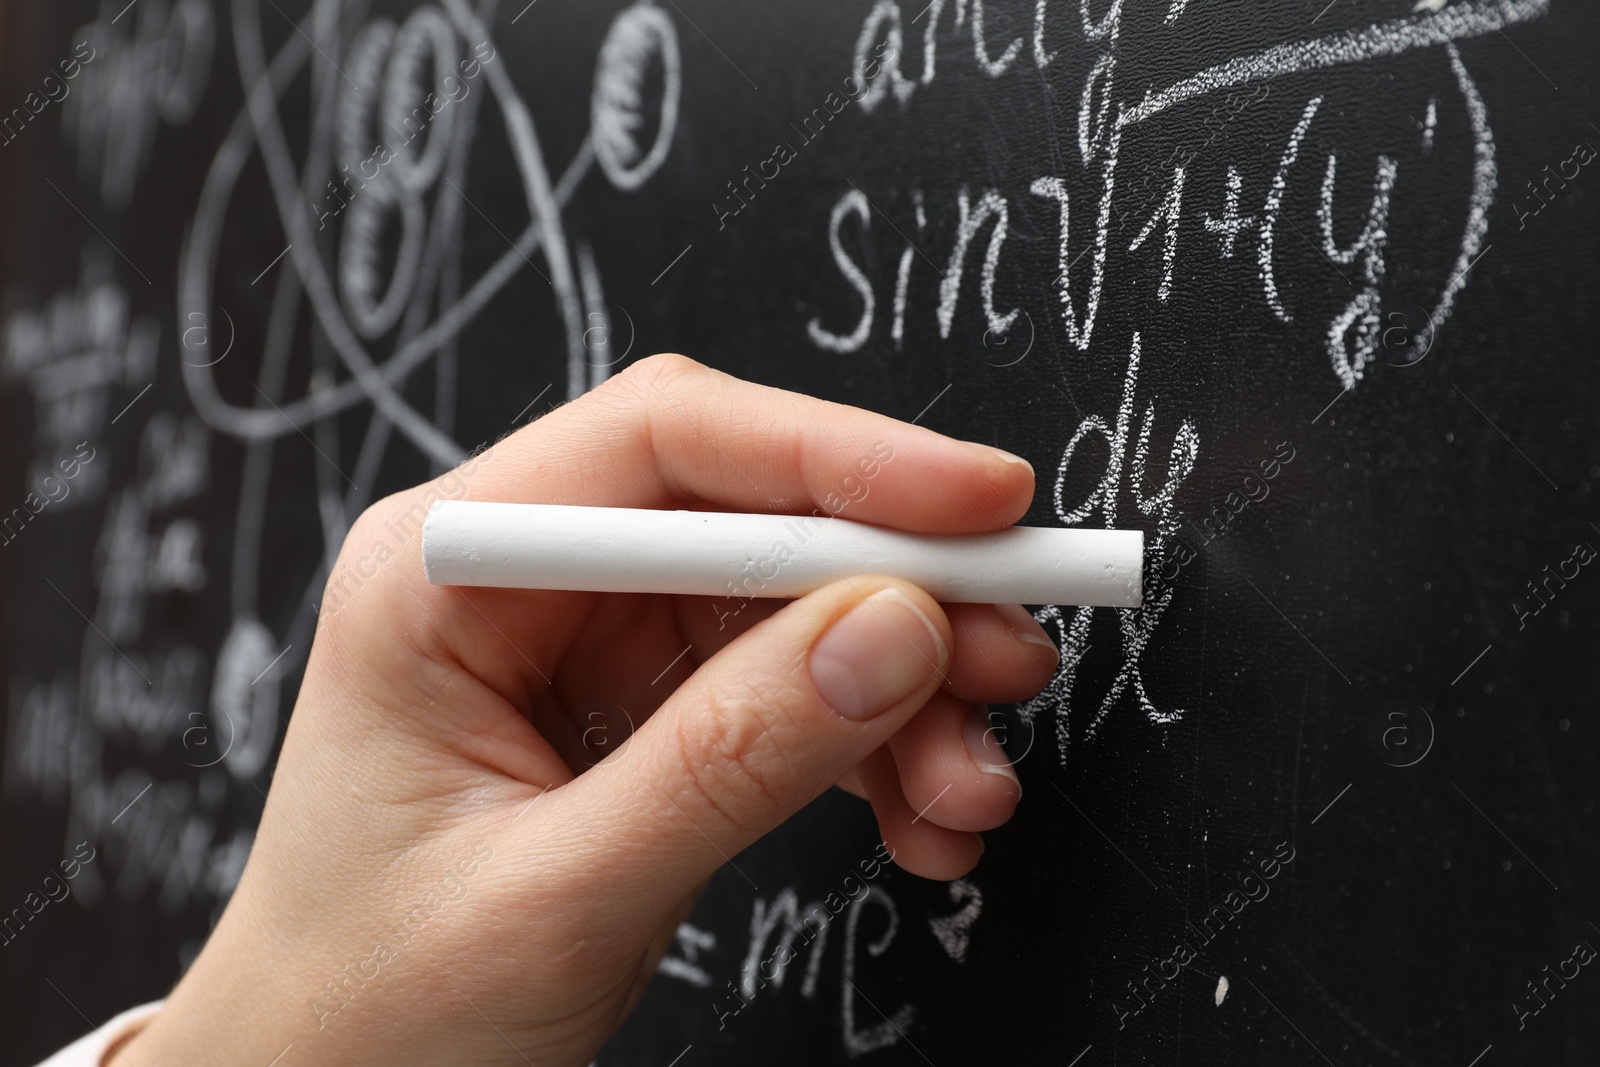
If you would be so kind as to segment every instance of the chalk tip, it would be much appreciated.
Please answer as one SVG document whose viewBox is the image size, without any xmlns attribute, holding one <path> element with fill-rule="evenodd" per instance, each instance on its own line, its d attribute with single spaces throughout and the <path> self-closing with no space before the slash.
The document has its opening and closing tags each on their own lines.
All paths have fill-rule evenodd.
<svg viewBox="0 0 1600 1067">
<path fill-rule="evenodd" d="M 447 502 L 443 500 L 436 500 L 430 506 L 422 528 L 422 555 L 425 578 L 431 584 L 443 584 L 435 580 L 433 563 L 436 555 L 435 546 L 437 529 L 436 520 Z"/>
</svg>

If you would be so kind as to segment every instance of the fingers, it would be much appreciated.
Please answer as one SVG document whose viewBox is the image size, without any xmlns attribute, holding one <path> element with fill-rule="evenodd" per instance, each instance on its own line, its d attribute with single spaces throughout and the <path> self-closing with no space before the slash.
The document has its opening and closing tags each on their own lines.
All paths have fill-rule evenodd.
<svg viewBox="0 0 1600 1067">
<path fill-rule="evenodd" d="M 890 742 L 905 803 L 927 821 L 952 830 L 979 831 L 997 827 L 1010 818 L 1021 796 L 1021 785 L 1003 749 L 995 741 L 985 709 L 959 701 L 945 693 L 938 693 Z M 875 806 L 880 798 L 873 794 Z"/>
<path fill-rule="evenodd" d="M 592 392 L 525 427 L 457 471 L 373 505 L 350 532 L 323 602 L 337 612 L 354 603 L 365 626 L 380 617 L 406 620 L 405 654 L 463 662 L 510 699 L 548 685 L 572 636 L 567 620 L 585 615 L 593 598 L 581 593 L 514 593 L 525 609 L 501 614 L 425 583 L 420 562 L 420 529 L 431 502 L 442 498 L 660 508 L 691 505 L 725 509 L 827 514 L 919 532 L 966 533 L 1002 529 L 1021 518 L 1031 501 L 1035 479 L 1027 462 L 983 445 L 959 441 L 874 413 L 738 380 L 679 356 L 656 356 L 636 364 Z"/>
<path fill-rule="evenodd" d="M 983 844 L 977 834 L 950 829 L 933 822 L 907 802 L 895 758 L 887 747 L 873 753 L 857 770 L 876 814 L 880 833 L 890 849 L 895 863 L 907 871 L 925 878 L 949 880 L 968 874 L 982 856 Z"/>
<path fill-rule="evenodd" d="M 956 640 L 956 654 L 948 675 L 947 690 L 962 700 L 979 703 L 1009 703 L 1024 700 L 1039 692 L 1048 682 L 1059 663 L 1058 649 L 1031 615 L 1019 605 L 955 604 L 945 606 Z"/>
<path fill-rule="evenodd" d="M 984 712 L 971 704 L 1020 702 L 1045 687 L 1059 662 L 1059 652 L 1032 615 L 1019 605 L 943 604 L 954 635 L 953 660 L 941 689 L 962 699 L 936 697 L 893 739 L 892 746 L 911 806 L 920 811 L 957 772 L 978 786 L 961 785 L 927 817 L 936 823 L 961 831 L 992 829 L 1010 819 L 1021 789 Z M 693 648 L 664 680 L 679 685 L 698 665 L 748 629 L 779 611 L 788 600 L 749 600 L 741 611 L 719 620 L 712 600 L 695 597 L 675 597 L 680 630 Z M 850 770 L 834 784 L 860 799 L 870 799 L 858 776 Z M 991 773 L 974 780 L 970 775 L 979 762 L 999 770 L 1004 785 Z M 974 733 L 968 734 L 965 715 L 972 715 Z M 969 710 L 960 716 L 949 710 L 957 706 Z"/>
<path fill-rule="evenodd" d="M 739 510 L 808 513 L 814 509 L 915 532 L 964 533 L 1001 529 L 1020 519 L 1032 501 L 1033 469 L 1021 459 L 983 445 L 958 441 L 878 414 L 740 380 L 673 354 L 644 359 L 593 391 L 504 440 L 482 458 L 469 491 L 473 499 L 656 508 L 694 501 Z"/>
<path fill-rule="evenodd" d="M 962 700 L 981 703 L 1008 703 L 1024 700 L 1040 691 L 1052 676 L 1060 659 L 1057 648 L 1040 625 L 1020 605 L 943 604 L 955 636 L 954 655 L 945 688 Z M 780 610 L 787 601 L 774 599 L 744 600 L 737 611 L 719 610 L 724 603 L 716 598 L 678 597 L 676 605 L 680 631 L 693 648 L 687 658 L 701 663 L 749 628 Z M 693 671 L 691 663 L 670 680 L 680 681 Z"/>
<path fill-rule="evenodd" d="M 568 814 L 575 849 L 614 869 L 617 855 L 629 856 L 629 876 L 637 881 L 631 900 L 677 899 L 752 842 L 773 829 L 874 752 L 922 706 L 942 682 L 951 657 L 951 630 L 941 608 L 923 591 L 896 578 L 864 577 L 837 582 L 792 604 L 742 635 L 693 674 L 657 711 L 614 760 L 579 778 L 554 798 Z"/>
</svg>

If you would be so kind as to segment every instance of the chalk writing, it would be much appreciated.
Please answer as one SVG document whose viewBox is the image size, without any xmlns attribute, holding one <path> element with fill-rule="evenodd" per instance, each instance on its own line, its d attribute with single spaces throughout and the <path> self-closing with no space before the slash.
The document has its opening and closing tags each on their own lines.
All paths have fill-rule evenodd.
<svg viewBox="0 0 1600 1067">
<path fill-rule="evenodd" d="M 186 124 L 198 109 L 209 77 L 215 33 L 215 17 L 210 0 L 145 0 L 123 24 L 107 7 L 102 18 L 75 33 L 104 58 L 95 64 L 65 108 L 63 134 L 76 145 L 80 173 L 87 179 L 98 179 L 103 200 L 112 207 L 125 207 L 131 199 L 137 178 L 151 159 L 159 121 L 176 127 Z"/>
<path fill-rule="evenodd" d="M 709 1005 L 722 1031 L 766 989 L 785 989 L 788 970 L 809 949 L 805 970 L 796 995 L 812 1001 L 820 989 L 821 968 L 830 944 L 840 944 L 840 936 L 829 937 L 835 921 L 842 917 L 841 1038 L 846 1054 L 853 1058 L 900 1042 L 917 1015 L 914 1006 L 902 1003 L 886 1016 L 873 1012 L 876 1022 L 867 1026 L 857 1022 L 864 962 L 860 949 L 872 960 L 886 954 L 900 932 L 899 909 L 892 896 L 875 881 L 885 873 L 894 853 L 881 842 L 872 857 L 859 861 L 837 888 L 802 906 L 799 892 L 786 886 L 771 897 L 753 900 L 748 933 L 736 978 L 724 979 L 722 993 Z M 697 988 L 709 988 L 715 983 L 705 955 L 720 944 L 717 935 L 687 923 L 680 925 L 673 944 L 682 955 L 669 954 L 662 960 L 661 973 Z M 968 880 L 961 880 L 953 901 L 966 904 L 953 916 L 933 918 L 929 929 L 948 953 L 958 944 L 964 958 L 966 932 L 981 909 L 981 894 Z M 866 933 L 861 928 L 864 921 L 872 924 Z"/>
<path fill-rule="evenodd" d="M 161 330 L 153 315 L 134 315 L 126 290 L 115 281 L 106 255 L 91 249 L 84 252 L 78 288 L 55 295 L 36 310 L 18 305 L 6 315 L 0 380 L 26 382 L 37 412 L 34 453 L 27 483 L 38 486 L 79 456 L 80 447 L 92 451 L 103 442 L 106 429 L 124 403 L 139 399 L 136 395 L 153 380 Z M 104 463 L 85 467 L 76 480 L 74 495 L 61 501 L 63 509 L 94 503 L 103 498 L 108 472 Z"/>
<path fill-rule="evenodd" d="M 1123 307 L 1132 286 L 1146 286 L 1160 309 L 1201 270 L 1196 244 L 1183 239 L 1187 209 L 1221 259 L 1234 259 L 1240 240 L 1251 241 L 1265 309 L 1282 327 L 1297 327 L 1317 296 L 1297 275 L 1287 287 L 1278 265 L 1282 235 L 1292 230 L 1321 252 L 1320 262 L 1355 290 L 1323 319 L 1320 342 L 1332 374 L 1347 391 L 1361 382 L 1381 349 L 1426 353 L 1447 321 L 1484 242 L 1498 178 L 1487 109 L 1454 44 L 1543 17 L 1549 0 L 1471 0 L 1237 55 L 1131 97 L 1119 91 L 1126 48 L 1121 0 L 1096 15 L 1080 0 L 1075 27 L 1090 48 L 1084 66 L 1068 75 L 1076 98 L 1076 144 L 1081 180 L 1067 166 L 1031 179 L 1026 192 L 1051 204 L 1056 215 L 1054 293 L 1065 343 L 1090 353 L 1112 284 Z M 1444 53 L 1470 132 L 1470 181 L 1457 253 L 1438 279 L 1437 297 L 1413 332 L 1407 314 L 1386 313 L 1384 287 L 1394 273 L 1390 243 L 1404 168 L 1447 156 L 1434 147 L 1443 103 L 1437 93 L 1426 97 L 1417 157 L 1388 152 L 1355 163 L 1352 153 L 1310 147 L 1334 133 L 1316 125 L 1328 93 L 1311 91 L 1278 136 L 1276 162 L 1263 170 L 1246 160 L 1218 160 L 1214 187 L 1200 157 L 1241 111 L 1265 99 L 1286 76 L 1368 63 L 1436 48 Z M 821 350 L 850 354 L 867 349 L 888 318 L 887 339 L 899 350 L 910 321 L 928 312 L 941 340 L 953 339 L 966 316 L 982 324 L 985 347 L 1000 342 L 1028 310 L 1001 299 L 1001 292 L 1037 290 L 1007 277 L 1008 237 L 1019 206 L 1014 191 L 962 186 L 952 193 L 954 224 L 934 292 L 925 296 L 917 252 L 932 235 L 924 206 L 934 194 L 915 186 L 890 202 L 914 217 L 890 223 L 907 244 L 894 259 L 893 300 L 880 300 L 882 259 L 852 249 L 872 236 L 877 200 L 853 182 L 834 204 L 827 225 L 828 246 L 855 319 L 845 323 L 805 322 L 806 337 Z M 1136 440 L 1132 425 L 1141 331 L 1134 329 L 1119 414 L 1082 419 L 1062 452 L 1053 498 L 1062 525 L 1125 522 L 1124 493 L 1154 526 L 1143 608 L 1117 610 L 1117 638 L 1123 660 L 1110 687 L 1091 697 L 1090 737 L 1125 694 L 1155 724 L 1176 722 L 1184 710 L 1162 705 L 1147 692 L 1138 663 L 1174 596 L 1170 581 L 1194 553 L 1170 540 L 1179 520 L 1171 502 L 1200 457 L 1200 435 L 1195 423 L 1177 412 L 1165 479 L 1153 493 L 1144 480 L 1155 407 L 1149 406 Z M 878 0 L 864 19 L 853 52 L 859 62 L 878 49 L 884 57 L 861 99 L 863 114 L 882 115 L 891 98 L 900 114 L 917 110 L 919 90 L 935 82 L 949 41 L 970 38 L 972 66 L 987 79 L 1015 78 L 1028 59 L 1046 82 L 1062 75 L 1060 55 L 1045 43 L 1058 6 L 1038 0 L 1031 41 L 994 34 L 994 10 L 975 2 L 934 0 L 909 19 L 900 3 Z M 1047 710 L 1056 715 L 1059 756 L 1066 758 L 1073 700 L 1096 609 L 1046 606 L 1037 618 L 1057 631 L 1063 652 L 1057 675 L 1041 695 L 1021 706 L 1025 723 Z M 1129 182 L 1119 172 L 1152 122 L 1206 96 L 1215 99 L 1199 150 L 1175 140 L 1165 160 Z M 1105 442 L 1111 454 L 1088 496 L 1066 496 L 1080 446 L 1094 437 Z M 1336 209 L 1339 175 L 1355 165 L 1372 176 L 1360 215 L 1348 220 Z M 1315 229 L 1309 237 L 1292 212 L 1307 184 L 1315 193 Z M 981 276 L 972 312 L 960 307 L 965 277 L 972 268 Z M 913 22 L 922 25 L 920 73 L 905 48 Z M 1163 19 L 1169 25 L 1185 17 L 1187 0 L 1174 0 Z M 1113 244 L 1112 217 L 1136 226 Z M 982 260 L 968 253 L 988 233 Z M 1300 158 L 1317 149 L 1316 172 Z"/>
<path fill-rule="evenodd" d="M 816 941 L 801 990 L 802 995 L 809 998 L 816 989 L 820 961 L 826 948 L 827 930 L 832 920 L 846 905 L 863 899 L 870 883 L 880 875 L 893 858 L 893 850 L 881 841 L 872 857 L 858 862 L 860 879 L 853 873 L 843 879 L 840 887 L 845 893 L 830 892 L 823 899 L 805 907 L 805 920 L 797 921 L 796 896 L 792 890 L 785 889 L 770 907 L 757 899 L 750 926 L 750 947 L 741 970 L 741 991 L 747 1000 L 768 983 L 781 987 L 786 967 L 797 957 L 792 947 L 798 937 L 802 948 Z M 784 925 L 777 947 L 764 961 L 758 958 L 781 921 Z"/>
<path fill-rule="evenodd" d="M 1113 425 L 1097 414 L 1083 420 L 1067 444 L 1059 465 L 1053 495 L 1058 520 L 1073 527 L 1099 515 L 1108 529 L 1117 527 L 1124 485 L 1129 487 L 1139 512 L 1156 520 L 1156 531 L 1146 541 L 1147 559 L 1162 560 L 1178 524 L 1173 498 L 1192 472 L 1200 452 L 1200 435 L 1192 422 L 1185 418 L 1174 432 L 1165 481 L 1160 489 L 1146 497 L 1144 487 L 1155 407 L 1148 404 L 1128 463 L 1130 478 L 1124 483 L 1124 457 L 1128 455 L 1140 359 L 1140 336 L 1134 335 L 1121 400 Z M 1157 724 L 1174 722 L 1184 714 L 1181 708 L 1159 709 L 1146 690 L 1138 662 L 1174 595 L 1158 568 L 1148 566 L 1143 606 L 1135 609 L 1116 609 L 1123 660 L 1114 680 L 1103 696 L 1086 733 L 1091 737 L 1125 692 L 1129 692 L 1150 721 Z M 1018 707 L 1028 724 L 1043 711 L 1055 709 L 1059 757 L 1066 762 L 1070 736 L 1070 714 L 1079 666 L 1087 651 L 1095 608 L 1077 607 L 1069 620 L 1058 606 L 1047 606 L 1035 614 L 1041 624 L 1055 624 L 1062 655 L 1055 676 L 1041 693 Z M 1098 435 L 1109 446 L 1105 468 L 1087 495 L 1074 506 L 1065 495 L 1077 450 L 1091 435 Z"/>
<path fill-rule="evenodd" d="M 659 972 L 701 988 L 710 987 L 712 980 L 710 975 L 699 963 L 700 954 L 715 949 L 717 940 L 715 933 L 701 929 L 688 922 L 683 922 L 675 933 L 674 944 L 682 953 L 681 957 L 668 954 L 663 957 L 659 966 Z"/>
<path fill-rule="evenodd" d="M 930 929 L 951 960 L 965 964 L 971 937 L 971 928 L 981 914 L 983 905 L 983 896 L 979 888 L 968 879 L 962 878 L 948 884 L 949 898 L 952 904 L 960 905 L 959 910 L 948 915 L 930 917 Z"/>
</svg>

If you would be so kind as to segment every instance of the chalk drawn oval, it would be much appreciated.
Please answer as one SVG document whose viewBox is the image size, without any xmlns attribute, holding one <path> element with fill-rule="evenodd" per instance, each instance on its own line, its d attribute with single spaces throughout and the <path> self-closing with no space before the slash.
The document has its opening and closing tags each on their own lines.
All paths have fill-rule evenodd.
<svg viewBox="0 0 1600 1067">
<path fill-rule="evenodd" d="M 424 7 L 413 12 L 395 34 L 382 88 L 382 129 L 406 138 L 395 142 L 392 166 L 398 183 L 407 193 L 419 193 L 430 187 L 442 172 L 452 140 L 457 111 L 451 105 L 445 82 L 455 77 L 458 54 L 454 29 L 438 10 Z M 418 152 L 412 141 L 426 129 L 425 146 Z M 440 103 L 437 110 L 427 105 L 430 98 Z M 431 65 L 431 77 L 423 77 L 424 70 Z"/>
<path fill-rule="evenodd" d="M 591 103 L 592 136 L 597 160 L 613 186 L 625 191 L 637 190 L 660 168 L 669 153 L 676 126 L 682 83 L 680 54 L 675 30 L 669 17 L 659 8 L 637 5 L 622 12 L 613 23 L 599 54 Z M 659 57 L 662 65 L 660 109 L 655 138 L 647 150 L 639 142 L 635 134 L 648 128 L 643 110 L 647 104 L 646 75 L 653 57 Z"/>
<path fill-rule="evenodd" d="M 389 20 L 377 19 L 362 30 L 351 50 L 351 66 L 364 88 L 340 92 L 337 109 L 340 154 L 361 185 L 355 192 L 344 186 L 352 201 L 346 206 L 336 185 L 332 196 L 344 216 L 337 274 L 340 296 L 360 336 L 374 341 L 392 329 L 411 302 L 421 264 L 429 214 L 420 196 L 441 172 L 453 129 L 455 112 L 444 106 L 435 118 L 421 103 L 426 95 L 436 98 L 457 57 L 452 29 L 443 16 L 428 8 L 418 8 L 398 30 Z M 382 262 L 390 225 L 398 227 L 398 245 L 385 280 Z M 417 79 L 429 59 L 434 70 L 426 91 Z M 419 153 L 411 141 L 426 129 L 426 144 Z M 361 155 L 375 133 L 382 138 L 364 159 Z M 378 164 L 369 176 L 368 162 Z"/>
<path fill-rule="evenodd" d="M 397 28 L 392 21 L 379 17 L 361 28 L 348 50 L 344 64 L 352 83 L 340 85 L 335 107 L 337 157 L 342 169 L 362 183 L 361 192 L 388 198 L 394 191 L 387 185 L 392 180 L 379 165 L 370 175 L 362 166 L 365 162 L 376 162 L 379 148 L 386 146 L 387 138 L 379 142 L 378 112 L 380 107 L 378 96 L 393 49 Z"/>
<path fill-rule="evenodd" d="M 428 219 L 425 204 L 410 192 L 400 192 L 392 203 L 373 197 L 356 197 L 346 213 L 337 274 L 340 295 L 359 334 L 369 340 L 379 338 L 393 328 L 409 305 L 416 284 L 423 255 Z M 398 249 L 394 254 L 387 281 L 383 278 L 382 251 L 391 211 L 399 229 Z"/>
</svg>

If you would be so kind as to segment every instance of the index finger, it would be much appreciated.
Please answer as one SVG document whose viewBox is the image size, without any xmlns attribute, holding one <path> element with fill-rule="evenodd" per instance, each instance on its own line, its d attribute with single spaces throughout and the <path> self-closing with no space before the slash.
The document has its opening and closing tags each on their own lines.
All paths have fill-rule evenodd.
<svg viewBox="0 0 1600 1067">
<path fill-rule="evenodd" d="M 1032 501 L 1034 470 L 1025 460 L 986 445 L 961 441 L 883 415 L 737 379 L 678 355 L 657 355 L 641 361 L 600 387 L 498 443 L 473 480 L 470 494 L 474 499 L 616 507 L 663 508 L 697 504 L 734 511 L 821 513 L 922 533 L 954 534 L 996 531 L 1017 522 Z"/>
</svg>

